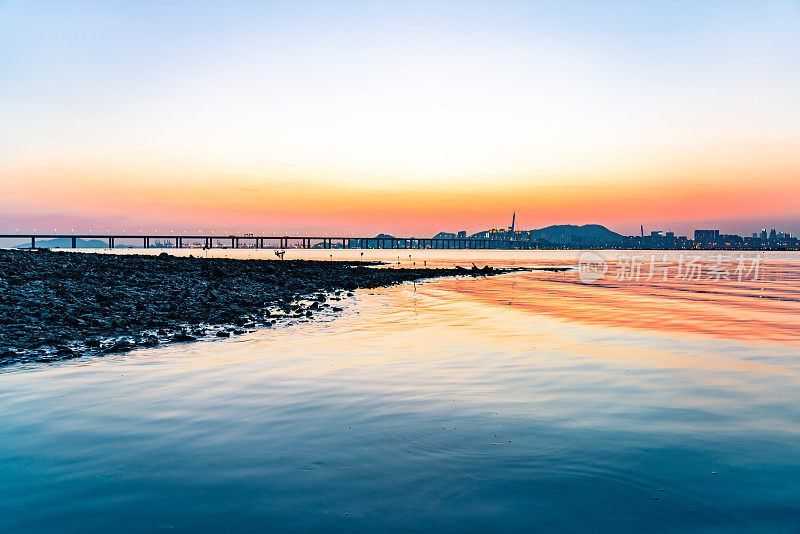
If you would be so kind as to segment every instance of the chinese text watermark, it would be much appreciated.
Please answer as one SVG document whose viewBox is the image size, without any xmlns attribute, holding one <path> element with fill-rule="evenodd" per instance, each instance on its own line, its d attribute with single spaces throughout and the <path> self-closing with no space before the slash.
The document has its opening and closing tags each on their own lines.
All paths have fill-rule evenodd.
<svg viewBox="0 0 800 534">
<path fill-rule="evenodd" d="M 718 281 L 726 280 L 733 281 L 758 280 L 761 274 L 760 265 L 761 258 L 757 255 L 732 254 L 702 255 L 681 254 L 677 256 L 664 254 L 622 254 L 604 257 L 594 252 L 584 252 L 579 256 L 578 274 L 581 281 L 587 283 L 594 282 L 608 277 L 617 281 L 665 281 L 672 279 L 687 281 L 699 281 L 703 280 Z"/>
</svg>

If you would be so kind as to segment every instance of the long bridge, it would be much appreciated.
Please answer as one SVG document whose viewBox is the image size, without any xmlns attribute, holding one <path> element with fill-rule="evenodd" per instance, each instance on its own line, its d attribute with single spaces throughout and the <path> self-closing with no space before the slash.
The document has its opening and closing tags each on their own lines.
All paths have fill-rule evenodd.
<svg viewBox="0 0 800 534">
<path fill-rule="evenodd" d="M 249 234 L 220 236 L 216 235 L 176 235 L 78 234 L 0 234 L 0 239 L 30 240 L 30 248 L 36 248 L 37 240 L 63 239 L 70 243 L 72 248 L 78 248 L 78 240 L 101 240 L 107 242 L 107 247 L 111 249 L 120 246 L 119 241 L 141 243 L 141 248 L 226 248 L 285 249 L 289 248 L 306 249 L 316 248 L 329 249 L 527 249 L 542 248 L 541 244 L 529 241 L 502 240 L 498 239 L 457 237 L 447 238 L 401 237 L 382 236 L 374 237 L 262 235 Z M 127 248 L 136 248 L 135 245 L 123 245 Z"/>
</svg>

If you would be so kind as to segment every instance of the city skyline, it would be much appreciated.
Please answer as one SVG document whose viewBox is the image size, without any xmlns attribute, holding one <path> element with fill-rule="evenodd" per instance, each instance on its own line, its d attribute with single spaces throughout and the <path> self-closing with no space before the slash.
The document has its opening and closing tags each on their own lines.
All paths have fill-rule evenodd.
<svg viewBox="0 0 800 534">
<path fill-rule="evenodd" d="M 472 236 L 492 232 L 502 233 L 508 231 L 509 227 L 495 224 L 478 227 L 475 223 L 463 225 L 447 224 L 443 227 L 434 228 L 429 231 L 415 232 L 402 228 L 398 231 L 391 231 L 388 225 L 379 225 L 374 228 L 358 231 L 336 231 L 329 228 L 299 230 L 290 229 L 286 231 L 276 227 L 249 228 L 232 225 L 204 226 L 138 225 L 127 225 L 117 226 L 98 224 L 82 227 L 75 224 L 73 220 L 65 220 L 64 224 L 51 226 L 41 225 L 9 225 L 6 230 L 0 233 L 27 235 L 94 235 L 101 237 L 108 234 L 120 236 L 127 235 L 134 239 L 138 235 L 161 235 L 165 237 L 172 235 L 216 235 L 220 236 L 237 235 L 309 236 L 316 235 L 361 237 L 368 238 L 383 234 L 398 237 L 431 237 L 437 234 L 447 234 Z M 745 238 L 761 236 L 765 232 L 775 232 L 795 237 L 800 233 L 782 225 L 743 226 L 744 230 L 736 231 L 724 225 L 720 227 L 715 224 L 686 224 L 684 231 L 675 231 L 671 227 L 654 225 L 650 226 L 640 225 L 637 231 L 622 231 L 616 228 L 594 222 L 582 224 L 562 223 L 548 224 L 535 227 L 524 222 L 516 225 L 516 233 L 527 232 L 562 226 L 599 226 L 617 234 L 628 237 L 647 236 L 658 233 L 669 234 L 690 239 L 699 231 L 706 229 L 715 229 L 720 235 L 733 235 Z"/>
<path fill-rule="evenodd" d="M 692 235 L 680 235 L 668 230 L 649 230 L 647 234 L 640 224 L 640 235 L 626 235 L 615 232 L 601 225 L 553 225 L 537 229 L 521 229 L 515 226 L 516 212 L 511 219 L 511 226 L 487 229 L 472 233 L 462 230 L 453 232 L 441 231 L 433 235 L 403 233 L 394 235 L 381 232 L 370 234 L 323 234 L 266 232 L 262 233 L 212 232 L 143 232 L 84 232 L 58 233 L 55 227 L 52 233 L 18 232 L 11 234 L 0 234 L 0 240 L 8 244 L 16 239 L 30 239 L 30 248 L 115 248 L 115 243 L 123 248 L 167 248 L 187 246 L 191 248 L 333 248 L 513 248 L 532 249 L 567 248 L 669 250 L 798 250 L 800 243 L 796 235 L 782 229 L 766 228 L 744 235 L 723 233 L 718 229 L 695 229 Z M 11 245 L 17 248 L 27 248 L 24 242 Z"/>
</svg>

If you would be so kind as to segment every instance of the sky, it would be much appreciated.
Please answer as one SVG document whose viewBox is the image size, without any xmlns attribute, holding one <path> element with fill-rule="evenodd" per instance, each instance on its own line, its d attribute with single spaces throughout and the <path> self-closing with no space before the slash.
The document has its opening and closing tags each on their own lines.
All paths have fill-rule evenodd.
<svg viewBox="0 0 800 534">
<path fill-rule="evenodd" d="M 747 234 L 769 226 L 800 234 L 800 1 L 583 1 L 393 2 L 143 1 L 63 2 L 0 0 L 0 232 L 103 231 L 322 233 L 417 235 L 508 226 L 515 211 L 519 228 L 596 223 L 626 234 L 661 229 L 687 235 L 700 226 Z"/>
</svg>

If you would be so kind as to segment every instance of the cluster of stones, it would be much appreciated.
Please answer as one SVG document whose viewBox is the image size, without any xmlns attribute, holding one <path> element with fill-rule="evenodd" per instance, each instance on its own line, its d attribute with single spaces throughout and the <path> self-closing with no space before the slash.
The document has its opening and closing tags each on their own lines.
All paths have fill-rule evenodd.
<svg viewBox="0 0 800 534">
<path fill-rule="evenodd" d="M 323 310 L 340 311 L 327 300 L 338 300 L 358 288 L 373 288 L 419 279 L 464 274 L 461 269 L 384 269 L 365 262 L 246 260 L 170 256 L 88 254 L 40 250 L 26 251 L 2 250 L 0 254 L 0 365 L 30 361 L 53 361 L 84 355 L 127 351 L 139 346 L 153 346 L 161 343 L 190 341 L 203 337 L 228 337 L 259 327 L 269 327 L 281 318 L 311 317 Z"/>
</svg>

